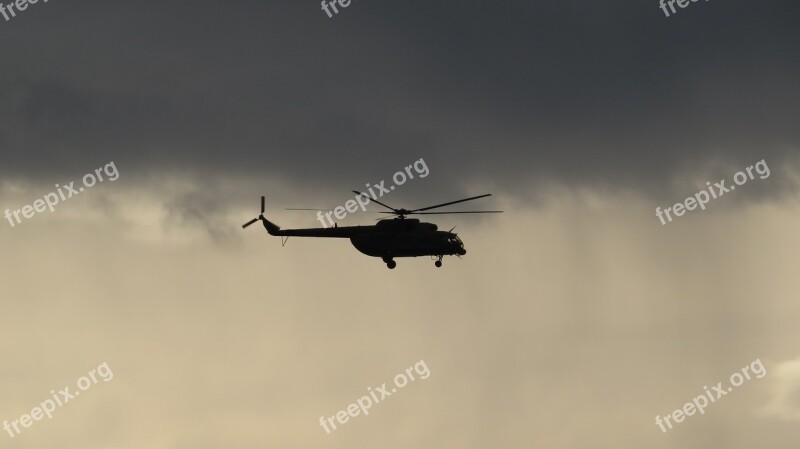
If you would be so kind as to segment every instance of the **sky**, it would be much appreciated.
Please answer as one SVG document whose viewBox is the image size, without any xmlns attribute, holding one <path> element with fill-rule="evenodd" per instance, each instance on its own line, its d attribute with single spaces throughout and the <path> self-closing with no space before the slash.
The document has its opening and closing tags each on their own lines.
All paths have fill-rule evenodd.
<svg viewBox="0 0 800 449">
<path fill-rule="evenodd" d="M 656 1 L 506 1 L 491 3 L 354 0 L 330 18 L 316 1 L 141 2 L 54 0 L 32 4 L 0 27 L 0 247 L 0 305 L 0 421 L 12 423 L 68 386 L 83 393 L 18 432 L 2 429 L 3 446 L 22 449 L 49 447 L 192 449 L 215 448 L 487 447 L 762 448 L 782 449 L 800 443 L 800 338 L 797 276 L 800 216 L 800 28 L 800 5 L 793 1 L 697 1 L 667 16 Z M 259 196 L 265 195 L 267 218 L 285 228 L 320 227 L 314 211 L 286 211 L 288 207 L 332 210 L 354 197 L 350 191 L 381 183 L 419 160 L 428 169 L 379 199 L 393 207 L 417 208 L 490 192 L 493 196 L 454 207 L 505 211 L 502 215 L 431 215 L 420 218 L 459 233 L 468 253 L 462 258 L 446 257 L 440 269 L 427 258 L 398 258 L 396 270 L 358 252 L 347 240 L 290 238 L 285 246 L 258 226 L 240 227 L 259 213 Z M 320 423 L 413 367 L 428 371 L 367 411 L 328 432 Z M 746 367 L 759 373 L 665 432 L 656 423 Z M 704 197 L 719 196 L 676 217 L 675 204 Z M 353 212 L 340 225 L 372 224 L 378 215 Z M 50 198 L 58 203 L 28 217 L 22 208 Z M 97 381 L 84 391 L 75 385 L 93 370 Z"/>
</svg>

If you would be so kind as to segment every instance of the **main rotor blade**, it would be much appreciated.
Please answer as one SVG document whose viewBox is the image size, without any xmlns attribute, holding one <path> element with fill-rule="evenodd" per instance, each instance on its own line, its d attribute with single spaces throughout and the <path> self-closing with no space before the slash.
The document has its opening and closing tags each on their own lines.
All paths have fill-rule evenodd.
<svg viewBox="0 0 800 449">
<path fill-rule="evenodd" d="M 477 199 L 487 197 L 492 195 L 490 194 L 486 194 L 473 197 L 455 201 L 445 203 L 428 207 L 417 209 L 410 211 L 411 213 L 424 211 L 442 207 L 454 204 L 460 203 Z"/>
<path fill-rule="evenodd" d="M 327 209 L 321 208 L 286 208 L 283 210 L 302 211 L 320 211 L 325 210 Z"/>
<path fill-rule="evenodd" d="M 259 220 L 259 218 L 255 218 L 246 223 L 247 224 L 242 225 L 242 228 L 245 228 L 251 225 Z"/>
<path fill-rule="evenodd" d="M 413 212 L 410 214 L 417 215 L 424 215 L 445 214 L 471 214 L 494 213 L 502 213 L 505 211 L 455 211 L 451 212 Z"/>
<path fill-rule="evenodd" d="M 373 199 L 367 195 L 363 193 L 353 190 L 352 192 L 357 194 L 358 195 L 363 195 L 368 198 L 370 199 L 370 201 L 374 202 L 391 210 L 394 212 L 398 212 L 398 210 L 378 201 L 375 199 Z"/>
<path fill-rule="evenodd" d="M 332 210 L 336 208 L 323 208 L 319 209 L 305 208 L 287 208 L 283 210 L 296 211 L 315 211 Z M 394 212 L 380 212 L 366 211 L 356 210 L 356 212 L 351 212 L 354 213 L 366 213 L 377 214 L 379 213 L 394 214 Z"/>
</svg>

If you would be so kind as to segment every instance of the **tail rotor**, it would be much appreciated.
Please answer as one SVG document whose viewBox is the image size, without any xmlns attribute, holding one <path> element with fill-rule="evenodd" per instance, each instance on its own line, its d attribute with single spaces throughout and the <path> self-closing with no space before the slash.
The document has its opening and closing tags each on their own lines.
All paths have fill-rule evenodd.
<svg viewBox="0 0 800 449">
<path fill-rule="evenodd" d="M 261 195 L 261 211 L 259 216 L 249 221 L 243 225 L 242 226 L 243 229 L 257 222 L 258 221 L 266 221 L 265 216 L 264 218 L 265 206 L 265 197 Z"/>
</svg>

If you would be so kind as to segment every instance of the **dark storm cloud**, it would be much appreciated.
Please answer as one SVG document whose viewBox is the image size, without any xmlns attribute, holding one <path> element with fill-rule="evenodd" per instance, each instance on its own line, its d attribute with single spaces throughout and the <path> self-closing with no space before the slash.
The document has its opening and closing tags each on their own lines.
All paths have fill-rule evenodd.
<svg viewBox="0 0 800 449">
<path fill-rule="evenodd" d="M 792 1 L 712 1 L 695 3 L 666 19 L 655 1 L 440 2 L 358 0 L 329 20 L 316 0 L 285 2 L 162 2 L 155 4 L 71 0 L 34 5 L 11 21 L 0 23 L 0 83 L 0 142 L 5 176 L 37 177 L 55 172 L 79 172 L 109 160 L 124 162 L 128 172 L 178 169 L 219 174 L 280 174 L 319 183 L 349 186 L 386 175 L 423 156 L 433 171 L 448 171 L 433 182 L 451 185 L 471 178 L 513 186 L 520 182 L 554 181 L 655 191 L 677 172 L 708 161 L 723 161 L 738 169 L 766 157 L 773 167 L 785 162 L 800 146 L 797 120 L 800 103 L 799 5 Z"/>
</svg>

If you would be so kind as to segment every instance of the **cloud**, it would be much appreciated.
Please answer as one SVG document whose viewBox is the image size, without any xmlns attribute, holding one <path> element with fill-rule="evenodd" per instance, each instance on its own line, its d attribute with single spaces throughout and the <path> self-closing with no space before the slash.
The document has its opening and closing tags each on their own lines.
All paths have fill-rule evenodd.
<svg viewBox="0 0 800 449">
<path fill-rule="evenodd" d="M 772 388 L 771 397 L 768 404 L 760 410 L 760 414 L 767 417 L 772 417 L 787 421 L 800 421 L 800 358 L 799 358 L 778 363 L 774 368 L 770 367 L 770 384 Z"/>
<path fill-rule="evenodd" d="M 3 29 L 5 41 L 16 45 L 0 47 L 0 58 L 8 68 L 0 76 L 0 130 L 4 176 L 43 177 L 80 170 L 101 160 L 124 160 L 132 172 L 183 170 L 228 175 L 286 176 L 328 188 L 394 171 L 411 156 L 448 169 L 452 176 L 430 180 L 439 189 L 457 190 L 453 185 L 492 180 L 507 190 L 553 183 L 620 188 L 656 194 L 665 192 L 676 177 L 716 160 L 736 167 L 764 158 L 776 166 L 790 164 L 800 144 L 800 130 L 792 120 L 800 105 L 800 62 L 792 43 L 799 40 L 792 0 L 762 3 L 754 20 L 752 2 L 738 1 L 704 5 L 666 19 L 656 4 L 616 1 L 588 4 L 584 1 L 471 3 L 452 0 L 361 3 L 330 20 L 312 1 L 287 4 L 241 1 L 220 8 L 217 2 L 198 0 L 189 7 L 175 3 L 159 5 L 158 11 L 114 0 L 98 7 L 53 4 L 31 11 Z M 128 23 L 148 23 L 132 34 Z"/>
</svg>

